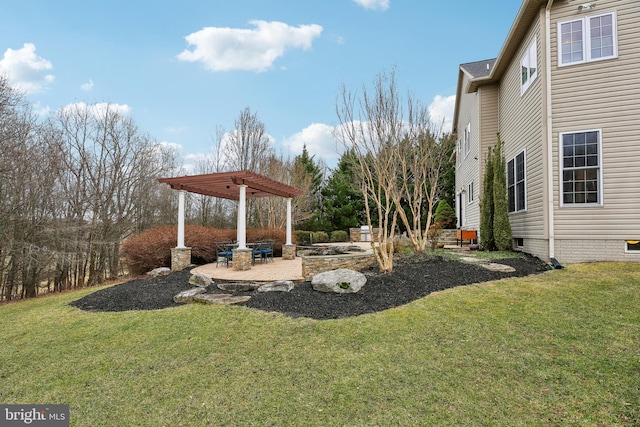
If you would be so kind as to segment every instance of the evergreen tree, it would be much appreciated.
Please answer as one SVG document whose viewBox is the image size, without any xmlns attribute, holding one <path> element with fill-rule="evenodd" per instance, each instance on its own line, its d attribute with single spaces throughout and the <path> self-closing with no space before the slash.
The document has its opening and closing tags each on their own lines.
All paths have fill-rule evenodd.
<svg viewBox="0 0 640 427">
<path fill-rule="evenodd" d="M 353 169 L 356 161 L 354 151 L 346 151 L 341 157 L 336 167 L 327 181 L 326 185 L 322 191 L 325 216 L 329 231 L 340 230 L 348 231 L 349 228 L 356 227 L 366 223 L 366 219 L 364 203 L 362 193 L 356 183 L 356 171 Z"/>
<path fill-rule="evenodd" d="M 485 250 L 495 250 L 495 244 L 493 227 L 494 211 L 494 204 L 493 200 L 494 192 L 493 190 L 494 178 L 493 154 L 491 149 L 489 149 L 485 163 L 485 171 L 483 181 L 483 191 L 480 203 L 480 242 Z"/>
<path fill-rule="evenodd" d="M 314 156 L 310 156 L 305 143 L 302 153 L 294 158 L 293 164 L 294 174 L 296 178 L 294 183 L 300 188 L 306 190 L 306 201 L 300 206 L 302 217 L 302 221 L 301 228 L 310 231 L 318 231 L 326 228 L 322 206 L 322 188 L 324 177 L 323 169 L 315 162 Z"/>
<path fill-rule="evenodd" d="M 512 250 L 512 233 L 509 220 L 506 181 L 506 163 L 502 151 L 502 142 L 498 133 L 498 140 L 494 150 L 494 156 L 493 165 L 494 169 L 493 184 L 494 213 L 493 230 L 495 245 L 498 250 Z"/>
<path fill-rule="evenodd" d="M 453 209 L 446 200 L 440 200 L 436 208 L 434 216 L 434 222 L 442 224 L 442 228 L 455 228 L 456 220 L 456 215 Z"/>
</svg>

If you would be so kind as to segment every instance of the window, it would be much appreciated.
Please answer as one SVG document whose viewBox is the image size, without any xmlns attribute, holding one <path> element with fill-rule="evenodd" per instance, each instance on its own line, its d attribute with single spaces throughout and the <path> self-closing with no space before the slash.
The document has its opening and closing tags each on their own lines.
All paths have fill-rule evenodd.
<svg viewBox="0 0 640 427">
<path fill-rule="evenodd" d="M 525 171 L 525 152 L 523 151 L 507 163 L 507 182 L 508 204 L 508 212 L 517 212 L 526 210 L 526 194 Z"/>
<path fill-rule="evenodd" d="M 531 44 L 528 48 L 521 60 L 521 94 L 524 94 L 529 87 L 536 78 L 537 76 L 537 42 L 535 37 Z"/>
<path fill-rule="evenodd" d="M 613 58 L 617 57 L 616 13 L 614 12 L 604 14 L 584 17 L 576 20 L 561 22 L 558 23 L 559 46 L 558 53 L 559 51 L 558 66 Z"/>
<path fill-rule="evenodd" d="M 471 142 L 470 140 L 471 136 L 471 127 L 470 123 L 468 123 L 464 131 L 464 151 L 465 157 L 469 154 L 470 150 Z"/>
<path fill-rule="evenodd" d="M 562 203 L 568 205 L 601 204 L 601 163 L 600 159 L 601 145 L 601 130 L 596 130 L 580 132 L 560 134 L 561 147 Z"/>
<path fill-rule="evenodd" d="M 468 203 L 472 203 L 474 200 L 474 183 L 473 181 L 468 184 L 468 194 L 467 199 L 468 197 Z"/>
<path fill-rule="evenodd" d="M 638 240 L 627 240 L 626 243 L 626 248 L 625 252 L 633 252 L 640 253 L 640 241 Z"/>
</svg>

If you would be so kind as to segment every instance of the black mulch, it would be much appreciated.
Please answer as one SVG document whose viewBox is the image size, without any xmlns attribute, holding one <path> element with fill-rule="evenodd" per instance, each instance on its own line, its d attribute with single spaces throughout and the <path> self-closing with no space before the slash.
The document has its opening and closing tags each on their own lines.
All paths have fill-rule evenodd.
<svg viewBox="0 0 640 427">
<path fill-rule="evenodd" d="M 477 265 L 424 255 L 405 258 L 395 258 L 393 273 L 380 274 L 376 266 L 364 272 L 367 277 L 367 284 L 356 294 L 333 294 L 313 291 L 310 282 L 298 283 L 291 292 L 237 292 L 236 295 L 251 295 L 251 300 L 240 305 L 270 312 L 279 312 L 291 317 L 305 317 L 317 319 L 329 319 L 349 317 L 383 310 L 405 304 L 437 291 L 459 286 L 511 277 L 519 277 L 541 273 L 548 270 L 547 264 L 533 257 L 501 259 L 492 262 L 513 266 L 517 271 L 510 273 L 494 272 Z M 193 287 L 188 283 L 190 275 L 189 269 L 160 277 L 137 279 L 98 291 L 69 304 L 86 311 L 116 311 L 160 309 L 183 305 L 172 301 L 175 294 Z M 218 289 L 215 284 L 207 288 L 208 293 L 230 293 Z"/>
</svg>

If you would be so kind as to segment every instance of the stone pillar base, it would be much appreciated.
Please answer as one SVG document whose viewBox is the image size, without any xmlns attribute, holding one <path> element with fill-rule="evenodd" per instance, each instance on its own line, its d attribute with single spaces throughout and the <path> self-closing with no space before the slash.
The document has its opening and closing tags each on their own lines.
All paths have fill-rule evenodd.
<svg viewBox="0 0 640 427">
<path fill-rule="evenodd" d="M 180 271 L 188 267 L 191 263 L 191 248 L 186 247 L 184 248 L 171 248 L 171 271 Z"/>
<path fill-rule="evenodd" d="M 250 270 L 252 266 L 252 249 L 233 249 L 233 270 L 243 271 Z"/>
<path fill-rule="evenodd" d="M 295 259 L 296 255 L 296 246 L 294 245 L 286 245 L 286 244 L 282 246 L 282 256 L 283 260 L 291 260 Z"/>
</svg>

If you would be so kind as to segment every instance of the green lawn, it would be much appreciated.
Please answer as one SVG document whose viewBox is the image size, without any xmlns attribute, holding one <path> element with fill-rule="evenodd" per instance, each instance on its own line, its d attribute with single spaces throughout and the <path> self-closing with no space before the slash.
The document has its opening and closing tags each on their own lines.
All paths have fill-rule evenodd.
<svg viewBox="0 0 640 427">
<path fill-rule="evenodd" d="M 88 313 L 66 304 L 96 290 L 91 289 L 0 306 L 0 403 L 69 403 L 72 426 L 371 426 L 412 425 L 439 426 L 640 425 L 640 263 L 599 263 L 576 265 L 535 276 L 463 287 L 437 293 L 397 309 L 343 320 L 292 319 L 243 307 L 191 305 L 150 312 Z"/>
</svg>

